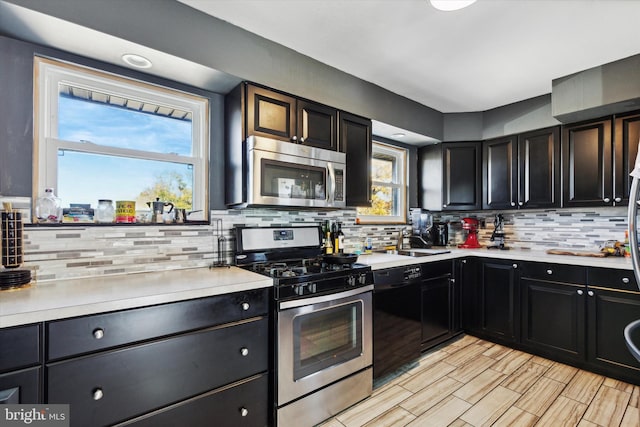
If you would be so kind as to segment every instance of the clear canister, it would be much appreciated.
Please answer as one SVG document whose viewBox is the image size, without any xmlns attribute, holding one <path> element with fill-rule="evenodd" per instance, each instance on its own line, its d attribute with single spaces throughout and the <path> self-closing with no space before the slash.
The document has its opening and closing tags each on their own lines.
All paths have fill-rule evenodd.
<svg viewBox="0 0 640 427">
<path fill-rule="evenodd" d="M 113 223 L 115 218 L 115 212 L 112 200 L 104 199 L 99 199 L 98 204 L 96 218 L 98 223 Z"/>
</svg>

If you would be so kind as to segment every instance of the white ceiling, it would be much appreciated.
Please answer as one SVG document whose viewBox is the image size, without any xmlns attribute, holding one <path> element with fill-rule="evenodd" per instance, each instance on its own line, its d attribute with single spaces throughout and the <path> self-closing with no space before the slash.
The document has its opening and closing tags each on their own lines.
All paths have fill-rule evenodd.
<svg viewBox="0 0 640 427">
<path fill-rule="evenodd" d="M 483 111 L 551 92 L 551 80 L 640 53 L 640 0 L 479 0 L 468 8 L 453 13 L 434 10 L 427 0 L 178 0 L 183 3 L 297 51 L 350 74 L 445 113 Z"/>
</svg>

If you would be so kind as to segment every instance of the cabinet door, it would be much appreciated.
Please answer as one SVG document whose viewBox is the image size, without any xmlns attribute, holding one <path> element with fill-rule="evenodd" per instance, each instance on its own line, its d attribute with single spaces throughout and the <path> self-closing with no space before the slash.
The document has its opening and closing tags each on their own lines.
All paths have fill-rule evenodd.
<svg viewBox="0 0 640 427">
<path fill-rule="evenodd" d="M 608 206 L 613 204 L 612 139 L 612 128 L 610 118 L 598 121 L 566 126 L 563 130 L 562 147 L 563 169 L 563 207 L 600 206 Z"/>
<path fill-rule="evenodd" d="M 0 407 L 4 404 L 34 404 L 41 403 L 40 395 L 41 371 L 40 366 L 8 373 L 0 375 Z"/>
<path fill-rule="evenodd" d="M 520 134 L 518 138 L 518 193 L 517 202 L 519 207 L 526 208 L 545 208 L 560 207 L 561 201 L 560 186 L 560 132 L 558 126 Z"/>
<path fill-rule="evenodd" d="M 479 290 L 480 322 L 480 330 L 483 334 L 509 342 L 517 341 L 519 337 L 519 326 L 517 274 L 517 264 L 485 261 L 481 267 L 481 281 Z"/>
<path fill-rule="evenodd" d="M 292 97 L 270 90 L 248 84 L 247 89 L 246 136 L 253 135 L 274 138 L 286 141 L 291 141 L 295 135 L 296 103 L 296 99 Z"/>
<path fill-rule="evenodd" d="M 452 310 L 453 296 L 450 275 L 444 276 L 423 281 L 421 289 L 422 323 L 422 337 L 423 349 L 433 346 L 445 340 L 450 337 L 453 329 L 452 320 Z"/>
<path fill-rule="evenodd" d="M 479 330 L 479 320 L 478 306 L 477 302 L 479 297 L 477 292 L 478 288 L 478 262 L 473 258 L 455 260 L 455 267 L 454 278 L 460 290 L 460 324 L 462 329 L 471 332 L 475 332 Z"/>
<path fill-rule="evenodd" d="M 483 142 L 483 209 L 503 209 L 516 208 L 517 190 L 517 136 L 509 136 Z"/>
<path fill-rule="evenodd" d="M 481 171 L 481 143 L 477 142 L 462 142 L 458 143 L 443 143 L 443 210 L 477 210 L 481 208 L 481 184 L 482 180 Z"/>
<path fill-rule="evenodd" d="M 555 359 L 580 361 L 585 359 L 585 308 L 586 286 L 563 284 L 534 279 L 527 277 L 520 278 L 522 302 L 521 306 L 522 314 L 522 343 L 536 350 L 541 351 Z"/>
<path fill-rule="evenodd" d="M 337 110 L 333 108 L 323 105 L 304 100 L 297 100 L 297 131 L 296 135 L 299 143 L 330 150 L 337 150 Z"/>
<path fill-rule="evenodd" d="M 640 113 L 636 113 L 615 118 L 615 166 L 614 175 L 615 197 L 614 201 L 618 204 L 628 204 L 628 197 L 632 179 L 629 174 L 633 170 L 638 152 L 638 144 L 640 140 Z"/>
<path fill-rule="evenodd" d="M 346 153 L 346 205 L 351 207 L 371 205 L 371 178 L 372 142 L 372 124 L 370 120 L 344 112 L 339 112 L 340 128 L 339 151 Z"/>
<path fill-rule="evenodd" d="M 640 375 L 640 364 L 629 351 L 624 340 L 623 331 L 627 324 L 640 318 L 640 293 L 624 292 L 592 288 L 588 288 L 588 356 L 589 362 L 618 376 L 622 375 L 630 381 L 636 382 Z M 640 334 L 634 337 L 634 342 L 640 343 Z"/>
</svg>

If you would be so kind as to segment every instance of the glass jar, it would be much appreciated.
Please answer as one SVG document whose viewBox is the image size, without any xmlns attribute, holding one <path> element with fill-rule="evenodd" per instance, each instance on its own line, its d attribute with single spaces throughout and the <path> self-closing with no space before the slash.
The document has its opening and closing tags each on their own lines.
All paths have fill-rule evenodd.
<svg viewBox="0 0 640 427">
<path fill-rule="evenodd" d="M 37 199 L 35 209 L 38 222 L 45 223 L 56 223 L 62 221 L 62 215 L 61 202 L 59 198 L 55 196 L 53 188 L 45 188 L 45 194 Z"/>
<path fill-rule="evenodd" d="M 112 200 L 106 199 L 99 199 L 98 204 L 96 215 L 96 219 L 98 223 L 113 223 L 115 219 L 115 211 Z"/>
</svg>

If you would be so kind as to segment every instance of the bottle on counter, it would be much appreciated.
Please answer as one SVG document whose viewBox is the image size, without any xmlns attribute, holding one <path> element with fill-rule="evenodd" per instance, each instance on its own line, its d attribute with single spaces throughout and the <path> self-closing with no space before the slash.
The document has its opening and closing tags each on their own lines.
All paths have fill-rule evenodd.
<svg viewBox="0 0 640 427">
<path fill-rule="evenodd" d="M 630 247 L 628 230 L 625 230 L 624 249 L 624 256 L 626 257 L 630 257 L 631 255 Z"/>
<path fill-rule="evenodd" d="M 35 213 L 39 223 L 56 223 L 61 222 L 62 218 L 61 200 L 55 196 L 53 188 L 45 188 L 45 194 L 36 200 Z"/>
<path fill-rule="evenodd" d="M 333 245 L 331 229 L 330 223 L 328 220 L 324 222 L 323 230 L 324 234 L 324 253 L 327 254 L 333 254 Z"/>
<path fill-rule="evenodd" d="M 337 225 L 337 229 L 334 236 L 334 252 L 339 253 L 344 253 L 344 234 L 341 227 L 342 227 L 342 223 L 338 221 Z"/>
</svg>

